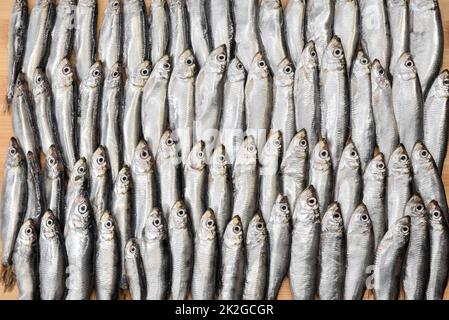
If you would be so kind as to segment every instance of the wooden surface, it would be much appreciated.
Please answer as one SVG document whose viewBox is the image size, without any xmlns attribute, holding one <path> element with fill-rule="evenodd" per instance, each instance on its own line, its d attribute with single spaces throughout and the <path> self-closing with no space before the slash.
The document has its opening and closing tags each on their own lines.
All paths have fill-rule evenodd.
<svg viewBox="0 0 449 320">
<path fill-rule="evenodd" d="M 6 90 L 8 81 L 8 58 L 7 54 L 8 30 L 9 17 L 13 6 L 14 0 L 0 0 L 0 102 L 0 110 L 3 110 L 4 98 L 6 94 Z M 11 123 L 11 119 L 10 115 L 1 113 L 0 116 L 0 184 L 3 177 L 3 170 L 8 143 L 8 141 L 12 134 Z M 444 30 L 444 40 L 445 46 L 444 55 L 443 68 L 449 68 L 449 0 L 439 0 L 442 15 Z M 279 295 L 279 299 L 290 299 L 291 296 L 287 281 L 286 280 Z M 447 161 L 444 168 L 443 177 L 447 192 L 449 189 L 449 161 Z M 98 0 L 99 8 L 99 27 L 101 24 L 102 18 L 105 7 L 108 1 L 106 0 Z M 6 293 L 0 292 L 0 299 L 14 299 L 18 296 L 16 288 L 14 291 Z M 36 0 L 28 0 L 31 9 Z M 446 290 L 446 299 L 449 299 L 449 290 Z M 150 1 L 146 1 L 148 7 Z M 235 0 L 238 1 L 248 1 L 246 0 Z M 285 3 L 289 0 L 282 0 Z"/>
</svg>

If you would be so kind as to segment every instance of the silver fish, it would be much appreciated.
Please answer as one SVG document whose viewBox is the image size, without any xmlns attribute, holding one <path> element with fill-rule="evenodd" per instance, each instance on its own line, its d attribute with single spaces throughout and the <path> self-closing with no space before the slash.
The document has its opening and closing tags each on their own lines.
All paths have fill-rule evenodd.
<svg viewBox="0 0 449 320">
<path fill-rule="evenodd" d="M 401 271 L 406 251 L 410 236 L 410 216 L 403 216 L 393 223 L 379 245 L 376 254 L 374 270 L 374 292 L 376 300 L 396 300 L 399 294 Z"/>
<path fill-rule="evenodd" d="M 367 269 L 374 261 L 374 238 L 373 227 L 367 207 L 363 203 L 358 205 L 352 214 L 348 225 L 346 241 L 347 245 L 346 256 L 346 267 L 344 289 L 344 300 L 362 300 L 366 287 Z"/>
<path fill-rule="evenodd" d="M 39 276 L 37 267 L 38 259 L 38 248 L 37 244 L 38 240 L 38 235 L 34 225 L 33 220 L 29 219 L 24 222 L 20 228 L 15 245 L 12 259 L 13 261 L 14 272 L 17 279 L 17 284 L 19 292 L 18 300 L 37 300 L 39 293 L 38 284 L 39 286 Z"/>
<path fill-rule="evenodd" d="M 338 202 L 333 202 L 328 208 L 322 219 L 321 226 L 319 262 L 319 266 L 318 295 L 321 300 L 341 300 L 343 297 L 345 270 L 345 233 L 343 217 Z"/>
<path fill-rule="evenodd" d="M 9 20 L 8 43 L 8 54 L 9 78 L 6 99 L 9 105 L 12 101 L 14 94 L 17 77 L 22 67 L 25 53 L 26 39 L 29 17 L 27 0 L 16 0 Z"/>
<path fill-rule="evenodd" d="M 128 74 L 133 73 L 148 57 L 149 44 L 147 32 L 148 29 L 147 24 L 147 19 L 145 3 L 143 0 L 124 0 L 123 7 L 123 23 L 124 27 L 123 50 L 123 63 Z"/>
<path fill-rule="evenodd" d="M 157 206 L 158 204 L 157 183 L 155 173 L 155 159 L 146 141 L 142 139 L 136 147 L 134 158 L 131 169 L 132 173 L 134 189 L 132 194 L 133 196 L 133 207 L 135 218 L 135 237 L 139 239 L 142 237 L 142 232 L 144 228 L 147 213 Z"/>
<path fill-rule="evenodd" d="M 171 269 L 171 295 L 173 300 L 186 300 L 190 289 L 193 265 L 193 252 L 194 240 L 191 229 L 191 224 L 189 215 L 183 202 L 181 201 L 177 201 L 172 208 L 169 216 L 168 225 L 169 241 L 170 245 Z"/>
<path fill-rule="evenodd" d="M 405 206 L 412 194 L 412 173 L 411 162 L 404 146 L 401 143 L 392 154 L 388 163 L 387 190 L 387 202 L 388 224 L 389 229 L 399 218 L 403 216 Z"/>
<path fill-rule="evenodd" d="M 447 222 L 437 202 L 432 200 L 427 206 L 427 210 L 429 214 L 429 256 L 430 260 L 429 271 L 429 277 L 426 292 L 426 300 L 442 300 L 447 283 L 448 273 L 449 249 L 448 247 L 449 233 Z"/>
<path fill-rule="evenodd" d="M 99 144 L 100 135 L 98 130 L 100 122 L 101 94 L 104 76 L 103 75 L 103 67 L 101 62 L 95 62 L 90 68 L 87 75 L 81 82 L 79 89 L 79 108 L 80 116 L 78 120 L 79 157 L 86 157 L 89 163 L 92 156 Z"/>
<path fill-rule="evenodd" d="M 216 221 L 214 213 L 211 209 L 207 209 L 201 218 L 199 230 L 197 230 L 194 247 L 194 262 L 192 278 L 191 292 L 193 300 L 211 300 L 215 298 L 216 290 L 216 268 L 218 261 L 218 246 L 216 225 Z"/>
<path fill-rule="evenodd" d="M 105 10 L 102 25 L 99 33 L 98 48 L 98 58 L 104 66 L 105 74 L 109 74 L 110 70 L 113 69 L 116 63 L 122 62 L 123 36 L 123 9 L 121 0 L 109 0 L 109 1 Z"/>
<path fill-rule="evenodd" d="M 229 222 L 224 233 L 221 249 L 220 284 L 220 300 L 237 300 L 241 299 L 243 293 L 244 277 L 244 239 L 243 230 L 240 217 L 234 216 Z"/>
<path fill-rule="evenodd" d="M 169 20 L 167 4 L 167 0 L 155 0 L 150 2 L 149 17 L 149 22 L 150 27 L 149 40 L 151 44 L 151 51 L 150 56 L 152 64 L 154 65 L 167 53 L 169 38 Z"/>
<path fill-rule="evenodd" d="M 203 140 L 211 150 L 215 144 L 218 137 L 218 132 L 223 105 L 223 94 L 224 76 L 227 64 L 226 47 L 222 45 L 211 52 L 204 65 L 201 69 L 196 79 L 195 90 L 195 124 L 194 141 Z"/>
<path fill-rule="evenodd" d="M 97 17 L 98 15 L 97 0 L 78 0 L 75 13 L 75 27 L 74 50 L 76 58 L 76 65 L 78 76 L 82 81 L 90 72 L 90 68 L 96 62 L 97 39 L 96 35 L 97 29 Z"/>
<path fill-rule="evenodd" d="M 80 158 L 75 164 L 73 170 L 70 175 L 69 180 L 67 184 L 65 198 L 65 207 L 64 218 L 60 221 L 64 221 L 64 225 L 66 225 L 69 219 L 70 212 L 72 211 L 72 207 L 77 196 L 81 191 L 87 191 L 89 189 L 90 179 L 89 171 L 87 161 L 85 158 Z"/>
<path fill-rule="evenodd" d="M 184 52 L 184 51 L 190 47 L 190 42 L 186 9 L 185 0 L 167 0 L 169 8 L 169 17 L 170 25 L 169 27 L 170 31 L 168 49 L 170 56 L 175 66 L 177 63 L 179 58 Z"/>
<path fill-rule="evenodd" d="M 28 171 L 27 178 L 28 192 L 27 205 L 27 209 L 25 217 L 27 219 L 31 218 L 36 224 L 38 226 L 44 212 L 45 202 L 45 197 L 43 187 L 43 181 L 40 166 L 40 157 L 36 155 L 29 151 L 26 156 L 27 162 Z"/>
<path fill-rule="evenodd" d="M 44 178 L 44 183 L 47 208 L 52 211 L 52 214 L 57 218 L 61 225 L 61 229 L 63 230 L 63 225 L 65 221 L 64 206 L 65 208 L 65 170 L 61 153 L 57 147 L 53 145 L 49 149 L 47 153 L 46 160 Z"/>
<path fill-rule="evenodd" d="M 309 186 L 298 196 L 292 217 L 292 234 L 291 255 L 289 273 L 290 286 L 292 291 L 292 295 L 295 300 L 313 300 L 315 295 L 317 276 L 317 271 L 319 251 L 320 231 L 320 214 L 314 186 Z"/>
<path fill-rule="evenodd" d="M 376 250 L 386 231 L 387 227 L 386 196 L 386 173 L 387 169 L 385 159 L 382 153 L 378 153 L 368 164 L 363 175 L 363 202 L 366 206 L 370 216 L 374 237 L 374 250 Z"/>
<path fill-rule="evenodd" d="M 376 134 L 376 141 L 380 151 L 384 154 L 386 163 L 389 160 L 391 155 L 398 145 L 399 143 L 399 133 L 393 107 L 392 91 L 392 87 L 386 71 L 382 66 L 378 60 L 373 60 L 371 67 L 372 106 L 375 124 Z"/>
<path fill-rule="evenodd" d="M 263 216 L 265 221 L 269 221 L 273 206 L 281 190 L 281 183 L 279 175 L 279 171 L 282 159 L 283 144 L 282 141 L 282 135 L 280 131 L 273 131 L 270 135 L 261 153 L 259 161 L 259 186 L 260 190 L 259 195 L 259 201 L 258 206 Z"/>
<path fill-rule="evenodd" d="M 420 196 L 414 195 L 408 201 L 403 214 L 410 217 L 410 233 L 409 246 L 405 256 L 403 270 L 403 287 L 406 300 L 424 300 L 429 272 L 429 230 L 429 216 L 425 206 Z"/>
<path fill-rule="evenodd" d="M 306 0 L 289 0 L 284 10 L 284 29 L 286 41 L 290 58 L 291 58 L 295 66 L 299 65 L 301 60 L 301 56 L 306 43 L 305 38 L 306 16 Z"/>
<path fill-rule="evenodd" d="M 115 300 L 118 296 L 120 269 L 120 256 L 119 241 L 116 227 L 114 219 L 112 215 L 109 211 L 105 211 L 98 220 L 95 256 L 95 278 L 96 300 Z"/>
<path fill-rule="evenodd" d="M 334 12 L 335 12 L 334 1 L 328 0 L 319 0 L 315 1 L 306 1 L 306 37 L 307 41 L 314 41 L 318 55 L 318 59 L 320 63 L 328 44 L 331 40 L 333 34 Z"/>
<path fill-rule="evenodd" d="M 124 256 L 125 262 L 125 270 L 132 300 L 143 300 L 145 296 L 145 278 L 144 273 L 139 246 L 136 240 L 132 238 L 128 242 L 125 248 Z"/>
<path fill-rule="evenodd" d="M 2 263 L 1 280 L 4 286 L 5 290 L 12 290 L 15 283 L 15 279 L 12 267 L 12 258 L 14 247 L 19 230 L 26 212 L 27 191 L 28 192 L 26 181 L 27 175 L 27 166 L 25 156 L 16 139 L 11 137 L 9 144 L 8 153 L 6 160 L 3 179 L 1 209 L 2 233 Z"/>
<path fill-rule="evenodd" d="M 328 206 L 333 199 L 334 173 L 331 159 L 327 142 L 325 139 L 321 138 L 316 145 L 311 156 L 309 167 L 309 184 L 315 187 L 317 195 L 321 217 L 323 216 Z"/>
<path fill-rule="evenodd" d="M 424 107 L 424 142 L 430 151 L 441 174 L 443 170 L 444 160 L 446 156 L 448 137 L 448 124 L 449 92 L 449 70 L 446 69 L 436 78 L 427 96 Z"/>
<path fill-rule="evenodd" d="M 42 218 L 40 229 L 39 248 L 39 269 L 40 291 L 40 296 L 42 300 L 61 300 L 64 298 L 65 288 L 66 257 L 66 253 L 62 231 L 58 218 L 54 215 L 52 211 L 46 211 Z"/>
<path fill-rule="evenodd" d="M 360 40 L 363 50 L 368 56 L 371 61 L 378 59 L 387 71 L 390 67 L 391 53 L 390 24 L 388 19 L 388 15 L 385 0 L 359 0 L 361 23 L 361 29 Z"/>
<path fill-rule="evenodd" d="M 443 29 L 441 15 L 438 1 L 434 0 L 410 0 L 409 6 L 410 22 L 410 49 L 416 63 L 417 68 L 423 91 L 423 95 L 426 96 L 434 78 L 438 73 L 440 69 L 443 57 Z"/>
<path fill-rule="evenodd" d="M 393 96 L 393 107 L 398 127 L 399 137 L 404 146 L 410 155 L 415 144 L 419 140 L 423 138 L 423 100 L 420 82 L 412 55 L 405 53 L 401 55 L 396 67 L 393 82 L 392 92 Z"/>
<path fill-rule="evenodd" d="M 372 105 L 372 93 L 371 76 L 370 63 L 363 51 L 359 51 L 354 61 L 350 81 L 351 104 L 350 109 L 351 138 L 359 154 L 360 158 L 362 173 L 373 156 L 374 149 L 376 145 L 376 130 L 374 121 L 374 117 Z"/>
<path fill-rule="evenodd" d="M 272 209 L 267 226 L 269 243 L 269 250 L 270 254 L 269 258 L 268 277 L 267 300 L 273 300 L 277 298 L 281 284 L 288 271 L 290 263 L 290 253 L 292 237 L 291 236 L 291 213 L 287 198 L 279 194 Z"/>
<path fill-rule="evenodd" d="M 321 131 L 320 125 L 321 121 L 320 100 L 320 90 L 319 73 L 317 51 L 316 53 L 314 41 L 310 41 L 306 45 L 296 66 L 294 88 L 296 129 L 299 130 L 305 129 L 307 134 L 309 149 L 309 153 L 311 154 L 319 138 Z"/>
<path fill-rule="evenodd" d="M 99 146 L 92 156 L 90 168 L 90 200 L 96 225 L 100 222 L 100 219 L 105 211 L 109 210 L 110 200 L 110 195 L 112 187 L 112 180 L 108 153 L 104 146 Z"/>
<path fill-rule="evenodd" d="M 156 63 L 143 90 L 142 103 L 142 126 L 143 136 L 148 143 L 152 154 L 156 154 L 159 146 L 160 138 L 168 126 L 168 102 L 167 95 L 168 85 L 172 68 L 168 57 L 166 54 Z"/>
<path fill-rule="evenodd" d="M 127 165 L 131 165 L 135 149 L 142 136 L 141 106 L 142 102 L 143 89 L 150 75 L 151 66 L 149 61 L 144 61 L 134 69 L 133 73 L 129 76 L 125 87 L 124 100 L 124 106 L 122 109 L 122 139 L 123 145 L 124 163 Z"/>
<path fill-rule="evenodd" d="M 210 42 L 209 35 L 208 24 L 205 5 L 205 0 L 186 0 L 186 7 L 188 15 L 190 40 L 191 46 L 195 55 L 198 64 L 200 68 L 205 64 L 210 52 Z"/>
<path fill-rule="evenodd" d="M 227 56 L 229 61 L 234 50 L 233 46 L 235 29 L 233 21 L 232 8 L 233 1 L 229 0 L 206 0 L 206 13 L 208 17 L 208 21 L 210 30 L 210 42 L 212 48 L 216 48 L 222 45 L 226 45 L 227 51 Z"/>
<path fill-rule="evenodd" d="M 334 34 L 341 39 L 346 59 L 346 64 L 348 72 L 351 72 L 353 60 L 356 55 L 356 51 L 359 43 L 359 25 L 360 21 L 359 10 L 359 6 L 357 0 L 337 0 L 335 3 L 335 12 L 333 30 L 334 28 Z"/>
<path fill-rule="evenodd" d="M 101 143 L 108 151 L 112 177 L 115 181 L 122 163 L 122 152 L 120 134 L 120 118 L 123 95 L 123 76 L 124 76 L 121 64 L 115 64 L 107 75 L 104 84 L 101 111 Z"/>
<path fill-rule="evenodd" d="M 387 0 L 386 4 L 387 8 L 390 29 L 391 35 L 391 64 L 390 68 L 393 74 L 396 67 L 397 62 L 401 55 L 405 52 L 409 52 L 410 48 L 409 12 L 408 3 L 406 0 Z"/>
<path fill-rule="evenodd" d="M 233 215 L 237 215 L 241 218 L 243 227 L 245 232 L 252 217 L 255 214 L 258 196 L 258 162 L 257 149 L 254 138 L 252 136 L 248 136 L 242 144 L 237 154 L 237 155 L 233 170 L 233 187 L 234 191 L 233 198 L 234 199 L 232 211 Z"/>
</svg>

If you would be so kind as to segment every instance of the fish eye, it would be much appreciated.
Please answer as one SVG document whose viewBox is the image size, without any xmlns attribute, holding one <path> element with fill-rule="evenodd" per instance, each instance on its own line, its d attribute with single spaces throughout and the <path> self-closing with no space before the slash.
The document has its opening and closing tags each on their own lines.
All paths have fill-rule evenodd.
<svg viewBox="0 0 449 320">
<path fill-rule="evenodd" d="M 236 67 L 237 67 L 238 70 L 242 70 L 243 68 L 243 64 L 242 63 L 238 63 Z"/>
<path fill-rule="evenodd" d="M 31 227 L 29 227 L 25 229 L 25 233 L 28 235 L 31 235 L 33 231 Z"/>
<path fill-rule="evenodd" d="M 141 75 L 143 76 L 147 76 L 149 74 L 149 70 L 148 69 L 145 69 L 141 70 Z"/>
<path fill-rule="evenodd" d="M 223 54 L 221 54 L 217 56 L 217 60 L 220 62 L 222 62 L 226 60 L 226 56 Z"/>
<path fill-rule="evenodd" d="M 220 155 L 218 158 L 219 162 L 225 162 L 226 159 L 224 155 Z"/>
<path fill-rule="evenodd" d="M 112 3 L 112 7 L 115 8 L 117 8 L 119 6 L 119 2 L 117 1 L 116 1 Z"/>
<path fill-rule="evenodd" d="M 422 211 L 424 208 L 425 207 L 421 204 L 419 204 L 416 206 L 416 210 L 418 211 Z"/>
<path fill-rule="evenodd" d="M 324 150 L 323 149 L 320 153 L 320 157 L 323 158 L 327 158 L 329 154 L 328 155 L 328 151 Z"/>
<path fill-rule="evenodd" d="M 247 150 L 252 153 L 253 152 L 257 151 L 256 150 L 255 146 L 253 145 L 249 145 L 251 146 L 248 146 Z"/>
<path fill-rule="evenodd" d="M 177 215 L 180 217 L 184 217 L 186 213 L 187 212 L 183 209 L 179 209 L 177 212 Z"/>
<path fill-rule="evenodd" d="M 112 227 L 112 222 L 111 221 L 107 221 L 105 224 L 105 225 L 108 229 Z"/>
<path fill-rule="evenodd" d="M 409 227 L 407 226 L 403 226 L 401 229 L 401 230 L 404 234 L 409 232 Z"/>
<path fill-rule="evenodd" d="M 161 220 L 158 218 L 156 218 L 153 223 L 155 227 L 156 225 L 156 227 L 159 226 L 161 224 Z"/>
<path fill-rule="evenodd" d="M 172 66 L 168 63 L 165 63 L 164 62 L 163 67 L 165 70 L 169 70 L 171 67 Z"/>
<path fill-rule="evenodd" d="M 362 58 L 361 61 L 362 65 L 367 65 L 369 62 L 367 58 Z"/>
<path fill-rule="evenodd" d="M 9 152 L 11 156 L 12 155 L 14 155 L 18 152 L 17 151 L 15 148 L 10 148 Z"/>
<path fill-rule="evenodd" d="M 68 75 L 70 72 L 71 71 L 69 67 L 67 66 L 63 68 L 63 73 L 66 75 Z"/>
<path fill-rule="evenodd" d="M 128 177 L 126 175 L 122 175 L 124 176 L 121 176 L 120 180 L 122 183 L 126 183 L 128 181 Z"/>
<path fill-rule="evenodd" d="M 314 50 L 313 49 L 310 53 L 311 57 L 316 57 L 317 55 L 316 51 Z"/>
<path fill-rule="evenodd" d="M 198 158 L 202 159 L 204 156 L 204 152 L 200 151 L 197 153 Z"/>
<path fill-rule="evenodd" d="M 262 60 L 262 62 L 261 60 L 258 64 L 259 67 L 264 68 L 266 66 L 266 62 Z"/>
<path fill-rule="evenodd" d="M 361 214 L 361 219 L 364 223 L 365 222 L 369 220 L 368 215 L 364 214 L 362 216 Z"/>
<path fill-rule="evenodd" d="M 256 227 L 258 230 L 262 230 L 264 226 L 264 224 L 260 222 L 258 223 L 257 223 Z"/>
<path fill-rule="evenodd" d="M 316 198 L 312 197 L 307 200 L 307 204 L 310 206 L 312 206 L 316 205 L 317 201 Z"/>
<path fill-rule="evenodd" d="M 113 73 L 113 77 L 116 78 L 119 76 L 119 72 L 118 71 L 114 71 Z"/>
<path fill-rule="evenodd" d="M 85 172 L 85 168 L 82 166 L 78 168 L 77 172 L 80 174 L 86 173 Z"/>
<path fill-rule="evenodd" d="M 342 52 L 342 50 L 340 49 L 335 49 L 333 53 L 335 57 L 337 57 L 341 56 Z"/>
<path fill-rule="evenodd" d="M 307 145 L 307 141 L 305 139 L 301 139 L 300 141 L 300 145 L 303 147 L 306 147 Z"/>
<path fill-rule="evenodd" d="M 94 76 L 96 77 L 100 76 L 100 71 L 99 70 L 95 70 L 93 73 Z"/>
<path fill-rule="evenodd" d="M 19 78 L 16 83 L 17 86 L 21 86 L 22 84 L 22 82 Z"/>
<path fill-rule="evenodd" d="M 173 139 L 170 138 L 166 140 L 168 141 L 166 142 L 168 146 L 172 146 L 174 143 Z"/>
<path fill-rule="evenodd" d="M 283 203 L 280 207 L 280 210 L 284 212 L 288 211 L 288 206 L 284 204 Z"/>
<path fill-rule="evenodd" d="M 81 206 L 80 204 L 79 211 L 81 213 L 86 213 L 88 208 L 87 209 L 87 205 L 86 204 L 82 204 Z"/>
<path fill-rule="evenodd" d="M 339 213 L 334 213 L 333 215 L 333 219 L 337 220 L 341 218 L 341 214 Z"/>
<path fill-rule="evenodd" d="M 192 58 L 188 58 L 186 61 L 186 64 L 189 66 L 193 65 L 193 59 Z"/>
<path fill-rule="evenodd" d="M 428 152 L 426 150 L 422 150 L 420 153 L 420 156 L 424 158 L 427 158 L 428 156 Z"/>
<path fill-rule="evenodd" d="M 440 216 L 440 212 L 439 211 L 435 211 L 431 214 L 436 218 L 439 218 Z"/>
<path fill-rule="evenodd" d="M 281 146 L 281 140 L 274 140 L 274 145 L 277 147 Z"/>
<path fill-rule="evenodd" d="M 354 158 L 358 155 L 357 154 L 355 151 L 351 151 L 350 154 L 351 157 Z"/>
<path fill-rule="evenodd" d="M 383 76 L 385 74 L 385 70 L 383 69 L 379 69 L 378 74 L 379 72 L 379 75 Z"/>
<path fill-rule="evenodd" d="M 133 253 L 137 252 L 135 251 L 137 250 L 135 246 L 133 246 L 130 248 L 130 252 Z"/>
<path fill-rule="evenodd" d="M 403 162 L 407 161 L 408 160 L 408 156 L 407 155 L 403 155 L 400 157 L 400 161 Z"/>
<path fill-rule="evenodd" d="M 287 74 L 288 74 L 292 73 L 293 69 L 291 66 L 287 66 L 284 68 L 284 72 Z"/>
<path fill-rule="evenodd" d="M 409 60 L 405 63 L 406 67 L 410 68 L 414 66 L 414 62 L 410 60 Z"/>
<path fill-rule="evenodd" d="M 385 169 L 385 164 L 381 162 L 377 164 L 377 168 L 381 170 Z"/>
<path fill-rule="evenodd" d="M 39 75 L 36 79 L 37 83 L 41 83 L 42 81 L 42 77 L 40 76 Z"/>
<path fill-rule="evenodd" d="M 142 159 L 147 159 L 149 156 L 149 152 L 145 150 L 141 151 L 140 155 Z"/>
<path fill-rule="evenodd" d="M 50 227 L 54 225 L 54 221 L 52 219 L 48 219 L 46 223 L 46 225 Z"/>
<path fill-rule="evenodd" d="M 443 83 L 445 86 L 449 86 L 449 79 L 445 79 L 444 78 Z"/>
<path fill-rule="evenodd" d="M 50 165 L 54 165 L 55 163 L 55 159 L 53 157 L 49 157 L 48 162 Z"/>
<path fill-rule="evenodd" d="M 234 226 L 233 229 L 234 233 L 239 233 L 241 230 L 242 229 L 238 226 Z"/>
<path fill-rule="evenodd" d="M 97 159 L 97 163 L 100 165 L 102 165 L 105 161 L 104 157 L 101 156 Z"/>
<path fill-rule="evenodd" d="M 213 227 L 215 223 L 214 222 L 213 220 L 209 219 L 206 224 L 207 224 L 208 227 Z"/>
</svg>

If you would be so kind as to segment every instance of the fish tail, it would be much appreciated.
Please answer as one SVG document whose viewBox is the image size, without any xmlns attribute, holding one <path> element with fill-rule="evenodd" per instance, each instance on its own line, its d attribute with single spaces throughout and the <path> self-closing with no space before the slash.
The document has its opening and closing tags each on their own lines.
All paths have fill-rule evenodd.
<svg viewBox="0 0 449 320">
<path fill-rule="evenodd" d="M 120 300 L 127 300 L 129 299 L 129 295 L 127 290 L 120 289 L 119 291 L 118 298 Z"/>
<path fill-rule="evenodd" d="M 7 292 L 12 290 L 16 282 L 16 277 L 12 267 L 12 265 L 2 265 L 1 274 L 1 281 L 4 287 L 4 292 Z"/>
</svg>

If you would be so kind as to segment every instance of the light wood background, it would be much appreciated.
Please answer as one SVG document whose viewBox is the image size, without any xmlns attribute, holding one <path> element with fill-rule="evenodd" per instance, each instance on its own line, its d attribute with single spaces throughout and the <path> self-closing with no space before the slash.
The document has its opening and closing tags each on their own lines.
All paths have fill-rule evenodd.
<svg viewBox="0 0 449 320">
<path fill-rule="evenodd" d="M 13 6 L 14 0 L 1 0 L 0 3 L 0 102 L 0 110 L 3 110 L 4 99 L 8 82 L 8 57 L 7 53 L 8 33 L 8 29 L 9 17 Z M 0 184 L 3 177 L 4 162 L 9 139 L 12 135 L 11 122 L 11 115 L 0 113 Z M 444 34 L 444 40 L 445 46 L 444 55 L 443 68 L 449 68 L 449 0 L 439 0 L 445 33 Z M 279 295 L 279 299 L 290 299 L 291 295 L 287 280 L 283 286 Z M 109 0 L 98 0 L 99 14 L 99 27 L 101 24 L 104 10 Z M 443 174 L 447 195 L 449 188 L 449 162 L 446 162 Z M 16 299 L 18 295 L 16 289 L 11 292 L 3 293 L 0 288 L 0 299 Z M 27 0 L 31 9 L 36 0 Z M 446 299 L 449 299 L 449 290 L 446 290 Z M 150 0 L 145 0 L 148 8 Z M 283 0 L 284 5 L 289 0 Z M 248 1 L 246 0 L 234 0 L 237 1 Z"/>
</svg>

